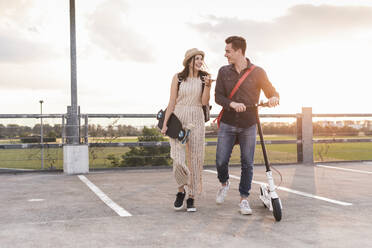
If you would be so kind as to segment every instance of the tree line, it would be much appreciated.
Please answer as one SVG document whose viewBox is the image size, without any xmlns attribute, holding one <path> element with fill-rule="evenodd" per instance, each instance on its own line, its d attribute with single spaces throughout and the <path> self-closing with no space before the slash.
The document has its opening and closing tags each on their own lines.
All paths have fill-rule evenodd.
<svg viewBox="0 0 372 248">
<path fill-rule="evenodd" d="M 138 136 L 142 135 L 142 128 L 138 128 L 130 125 L 111 125 L 105 126 L 93 124 L 88 124 L 88 133 L 90 137 L 113 137 L 134 136 Z M 328 135 L 339 136 L 343 135 L 348 136 L 354 136 L 362 132 L 366 135 L 372 135 L 372 131 L 370 126 L 364 126 L 358 129 L 353 127 L 354 122 L 348 121 L 348 125 L 341 126 L 325 125 L 320 122 L 313 122 L 313 131 L 314 135 Z M 40 136 L 40 124 L 36 124 L 32 127 L 13 124 L 4 125 L 0 123 L 0 138 L 19 138 L 33 136 Z M 263 133 L 269 135 L 297 135 L 297 123 L 266 123 L 262 123 Z M 57 124 L 53 125 L 47 124 L 43 124 L 43 133 L 45 137 L 57 138 L 61 138 L 62 134 L 62 124 Z M 217 136 L 218 129 L 216 124 L 213 123 L 206 127 L 206 137 L 213 137 Z M 81 132 L 85 133 L 84 126 L 81 127 Z"/>
<path fill-rule="evenodd" d="M 340 126 L 329 125 L 325 125 L 321 122 L 313 122 L 313 134 L 316 136 L 356 136 L 362 132 L 366 135 L 372 135 L 372 129 L 370 125 L 366 125 L 360 128 L 351 127 L 357 122 L 348 121 L 348 125 Z M 272 123 L 265 122 L 261 123 L 262 129 L 264 134 L 269 135 L 292 135 L 297 136 L 297 122 L 291 123 L 276 123 L 272 122 Z M 206 128 L 206 136 L 212 137 L 217 136 L 218 129 L 216 124 L 212 124 Z"/>
<path fill-rule="evenodd" d="M 101 125 L 91 124 L 88 127 L 88 132 L 90 136 L 97 137 L 115 137 L 132 136 L 136 136 L 141 135 L 141 129 L 137 128 L 130 125 L 109 125 L 105 127 Z M 0 138 L 6 139 L 7 138 L 11 139 L 18 138 L 34 136 L 40 136 L 41 125 L 36 123 L 33 127 L 23 126 L 15 124 L 10 124 L 6 125 L 0 124 Z M 43 124 L 43 134 L 45 137 L 58 138 L 62 137 L 62 124 L 49 125 L 51 124 Z M 85 127 L 81 125 L 81 132 L 85 132 Z"/>
</svg>

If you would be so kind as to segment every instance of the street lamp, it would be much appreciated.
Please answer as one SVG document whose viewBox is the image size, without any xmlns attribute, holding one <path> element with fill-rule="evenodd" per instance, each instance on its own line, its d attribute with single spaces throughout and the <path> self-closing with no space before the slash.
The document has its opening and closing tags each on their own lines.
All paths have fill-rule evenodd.
<svg viewBox="0 0 372 248">
<path fill-rule="evenodd" d="M 76 51 L 76 38 L 75 15 L 75 0 L 70 0 L 70 48 L 71 70 L 71 106 L 67 106 L 67 115 L 66 138 L 67 144 L 63 146 L 63 164 L 64 172 L 68 174 L 72 174 L 89 173 L 89 163 L 88 144 L 80 144 L 80 139 L 79 126 L 80 128 L 79 115 L 80 111 L 77 102 L 77 84 Z"/>
<path fill-rule="evenodd" d="M 80 125 L 79 124 L 77 97 L 77 80 L 76 51 L 76 35 L 75 12 L 75 0 L 70 0 L 70 48 L 71 70 L 71 106 L 68 106 L 67 131 L 67 144 L 80 144 L 79 129 Z"/>
<path fill-rule="evenodd" d="M 43 135 L 43 126 L 42 109 L 42 105 L 44 101 L 42 100 L 39 101 L 40 105 L 40 113 L 41 117 L 40 115 L 41 125 L 40 137 L 41 149 L 41 169 L 44 169 L 44 158 L 43 156 L 44 152 Z"/>
</svg>

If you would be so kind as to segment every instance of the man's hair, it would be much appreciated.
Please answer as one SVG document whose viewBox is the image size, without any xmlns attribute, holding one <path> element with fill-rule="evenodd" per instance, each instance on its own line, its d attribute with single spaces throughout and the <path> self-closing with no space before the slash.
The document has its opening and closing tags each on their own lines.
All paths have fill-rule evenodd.
<svg viewBox="0 0 372 248">
<path fill-rule="evenodd" d="M 246 45 L 246 41 L 243 37 L 237 36 L 230 36 L 225 40 L 226 44 L 230 44 L 231 43 L 233 49 L 236 51 L 239 49 L 241 49 L 243 55 L 245 55 Z"/>
</svg>

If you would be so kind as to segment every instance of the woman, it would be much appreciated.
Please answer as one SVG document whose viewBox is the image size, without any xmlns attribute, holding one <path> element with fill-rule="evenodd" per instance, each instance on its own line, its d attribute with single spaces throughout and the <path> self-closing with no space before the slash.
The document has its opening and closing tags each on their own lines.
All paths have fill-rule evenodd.
<svg viewBox="0 0 372 248">
<path fill-rule="evenodd" d="M 163 127 L 160 133 L 165 134 L 167 130 L 167 122 L 172 112 L 176 115 L 184 127 L 191 129 L 189 139 L 186 145 L 182 145 L 177 139 L 170 139 L 171 151 L 171 157 L 173 160 L 173 170 L 176 181 L 178 185 L 178 191 L 174 205 L 175 210 L 181 210 L 184 206 L 184 201 L 186 194 L 185 186 L 187 186 L 188 194 L 188 198 L 186 202 L 188 212 L 192 212 L 196 211 L 194 203 L 195 196 L 201 193 L 202 189 L 202 172 L 204 159 L 205 125 L 202 105 L 207 105 L 209 102 L 211 85 L 212 81 L 209 74 L 202 70 L 204 63 L 204 52 L 194 48 L 187 51 L 183 62 L 184 67 L 183 71 L 174 75 L 171 86 L 170 98 L 165 117 Z"/>
</svg>

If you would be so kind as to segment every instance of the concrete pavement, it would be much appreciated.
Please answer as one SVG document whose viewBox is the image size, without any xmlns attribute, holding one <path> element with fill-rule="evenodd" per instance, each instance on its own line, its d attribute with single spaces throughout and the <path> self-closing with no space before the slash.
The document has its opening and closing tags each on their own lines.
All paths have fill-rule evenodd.
<svg viewBox="0 0 372 248">
<path fill-rule="evenodd" d="M 248 247 L 341 247 L 370 246 L 372 239 L 370 233 L 372 229 L 372 199 L 370 190 L 372 189 L 372 174 L 363 172 L 372 172 L 372 162 L 322 164 L 333 168 L 310 165 L 282 165 L 277 167 L 283 175 L 283 181 L 280 186 L 293 191 L 278 190 L 283 206 L 283 217 L 281 222 L 275 222 L 273 215 L 264 207 L 258 198 L 259 186 L 253 183 L 249 201 L 253 211 L 253 216 L 241 216 L 238 211 L 239 194 L 238 189 L 239 180 L 230 178 L 231 188 L 224 204 L 216 206 L 215 199 L 218 182 L 215 174 L 207 171 L 203 173 L 204 194 L 196 201 L 197 213 L 175 212 L 172 207 L 176 192 L 176 186 L 170 169 L 150 170 L 129 170 L 93 172 L 84 176 L 108 198 L 132 216 L 122 217 L 96 194 L 77 176 L 68 176 L 61 173 L 40 173 L 0 174 L 0 247 L 127 247 L 238 247 L 242 245 Z M 255 166 L 254 181 L 266 182 L 264 166 Z M 241 168 L 231 167 L 230 174 L 239 177 Z M 275 173 L 275 183 L 279 183 L 279 176 Z M 336 202 L 350 203 L 349 207 Z M 311 196 L 320 196 L 320 200 Z M 340 170 L 338 168 L 356 170 Z M 302 195 L 294 192 L 306 193 Z"/>
</svg>

